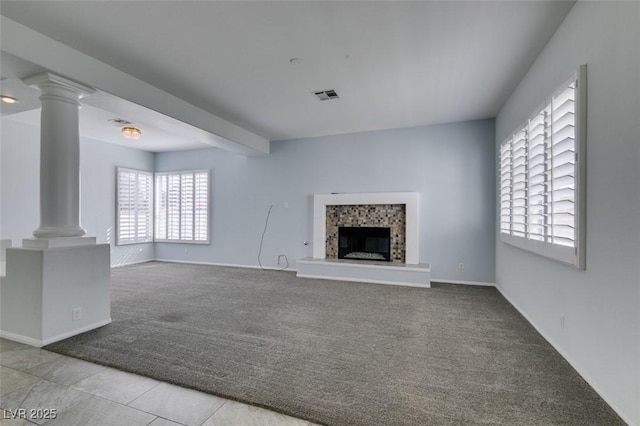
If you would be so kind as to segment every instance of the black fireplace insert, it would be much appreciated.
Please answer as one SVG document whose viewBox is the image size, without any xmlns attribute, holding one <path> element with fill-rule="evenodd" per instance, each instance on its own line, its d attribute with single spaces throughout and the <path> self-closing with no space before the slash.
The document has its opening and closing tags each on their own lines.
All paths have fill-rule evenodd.
<svg viewBox="0 0 640 426">
<path fill-rule="evenodd" d="M 338 232 L 338 259 L 345 259 L 372 260 L 383 261 L 391 261 L 390 244 L 390 228 L 386 227 L 339 227 Z"/>
</svg>

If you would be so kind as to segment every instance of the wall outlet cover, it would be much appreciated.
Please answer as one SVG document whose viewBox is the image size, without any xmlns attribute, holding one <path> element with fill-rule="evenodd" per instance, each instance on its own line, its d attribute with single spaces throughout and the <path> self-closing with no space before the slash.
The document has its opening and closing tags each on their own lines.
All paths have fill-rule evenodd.
<svg viewBox="0 0 640 426">
<path fill-rule="evenodd" d="M 82 318 L 82 309 L 79 307 L 77 308 L 72 309 L 72 321 L 76 321 Z"/>
</svg>

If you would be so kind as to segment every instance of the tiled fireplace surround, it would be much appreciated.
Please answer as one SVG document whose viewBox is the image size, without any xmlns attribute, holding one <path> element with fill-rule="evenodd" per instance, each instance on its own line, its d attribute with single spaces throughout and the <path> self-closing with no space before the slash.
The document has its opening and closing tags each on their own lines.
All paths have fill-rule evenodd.
<svg viewBox="0 0 640 426">
<path fill-rule="evenodd" d="M 326 205 L 326 259 L 338 259 L 338 230 L 340 226 L 357 227 L 379 227 L 390 228 L 391 240 L 391 263 L 405 263 L 406 219 L 406 206 L 402 204 L 365 204 L 361 205 Z"/>
</svg>

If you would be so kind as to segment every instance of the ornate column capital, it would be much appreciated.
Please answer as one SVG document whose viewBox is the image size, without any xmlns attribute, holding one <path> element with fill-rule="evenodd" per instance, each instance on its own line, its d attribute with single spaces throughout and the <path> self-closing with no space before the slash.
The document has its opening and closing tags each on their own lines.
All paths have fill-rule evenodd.
<svg viewBox="0 0 640 426">
<path fill-rule="evenodd" d="M 45 72 L 28 77 L 23 79 L 23 83 L 29 86 L 34 86 L 41 89 L 45 87 L 57 87 L 64 88 L 77 94 L 77 99 L 87 95 L 95 93 L 96 90 L 90 87 L 65 78 L 49 72 Z"/>
</svg>

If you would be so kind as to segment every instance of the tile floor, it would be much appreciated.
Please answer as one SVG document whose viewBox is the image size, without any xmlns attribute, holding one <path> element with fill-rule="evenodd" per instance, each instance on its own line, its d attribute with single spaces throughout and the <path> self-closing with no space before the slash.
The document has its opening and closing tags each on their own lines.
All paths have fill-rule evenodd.
<svg viewBox="0 0 640 426">
<path fill-rule="evenodd" d="M 259 408 L 105 367 L 6 340 L 0 338 L 0 426 L 25 425 L 131 426 L 141 425 L 160 426 L 214 426 L 231 425 L 254 426 L 312 426 L 309 422 Z M 51 410 L 55 410 L 55 419 L 45 417 L 52 417 Z"/>
</svg>

